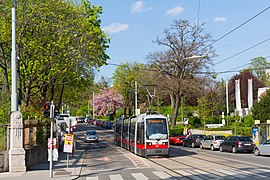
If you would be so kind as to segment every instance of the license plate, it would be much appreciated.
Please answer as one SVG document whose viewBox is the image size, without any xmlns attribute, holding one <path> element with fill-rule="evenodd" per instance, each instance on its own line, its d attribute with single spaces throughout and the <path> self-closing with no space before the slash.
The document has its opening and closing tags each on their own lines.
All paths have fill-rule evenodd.
<svg viewBox="0 0 270 180">
<path fill-rule="evenodd" d="M 161 153 L 161 150 L 157 150 L 154 152 L 158 153 Z"/>
<path fill-rule="evenodd" d="M 251 144 L 250 144 L 246 144 L 244 145 L 251 146 Z"/>
</svg>

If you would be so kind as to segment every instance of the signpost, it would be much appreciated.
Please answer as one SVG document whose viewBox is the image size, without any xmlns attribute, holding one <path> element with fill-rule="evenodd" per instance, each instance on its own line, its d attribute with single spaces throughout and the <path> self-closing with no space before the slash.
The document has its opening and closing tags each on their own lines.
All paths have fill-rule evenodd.
<svg viewBox="0 0 270 180">
<path fill-rule="evenodd" d="M 68 169 L 69 161 L 69 153 L 72 153 L 73 149 L 73 145 L 74 135 L 72 134 L 66 134 L 65 137 L 64 141 L 64 145 L 63 152 L 67 152 L 67 167 Z"/>
</svg>

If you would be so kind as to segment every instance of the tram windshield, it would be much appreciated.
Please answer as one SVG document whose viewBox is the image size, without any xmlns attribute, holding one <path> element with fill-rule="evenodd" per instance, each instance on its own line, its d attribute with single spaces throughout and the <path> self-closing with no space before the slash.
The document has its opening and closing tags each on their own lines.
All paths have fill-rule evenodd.
<svg viewBox="0 0 270 180">
<path fill-rule="evenodd" d="M 166 139 L 168 138 L 167 125 L 166 119 L 147 119 L 146 122 L 146 138 L 149 139 L 154 139 L 158 140 L 162 139 Z"/>
</svg>

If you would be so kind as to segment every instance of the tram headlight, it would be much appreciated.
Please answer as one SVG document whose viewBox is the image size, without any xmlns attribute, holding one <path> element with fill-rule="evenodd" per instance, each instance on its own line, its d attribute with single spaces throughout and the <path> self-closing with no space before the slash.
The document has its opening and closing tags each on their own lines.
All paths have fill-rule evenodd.
<svg viewBox="0 0 270 180">
<path fill-rule="evenodd" d="M 150 146 L 153 144 L 151 142 L 147 142 L 147 145 Z"/>
<path fill-rule="evenodd" d="M 162 145 L 168 145 L 168 142 L 163 142 Z"/>
</svg>

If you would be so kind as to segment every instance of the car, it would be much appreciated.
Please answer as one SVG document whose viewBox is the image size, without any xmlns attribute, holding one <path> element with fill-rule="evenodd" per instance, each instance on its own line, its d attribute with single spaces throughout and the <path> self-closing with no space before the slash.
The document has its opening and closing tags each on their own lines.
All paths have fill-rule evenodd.
<svg viewBox="0 0 270 180">
<path fill-rule="evenodd" d="M 254 153 L 256 156 L 263 155 L 270 155 L 270 139 L 265 142 L 259 145 L 254 148 Z"/>
<path fill-rule="evenodd" d="M 220 148 L 219 148 L 221 152 L 224 151 L 233 152 L 231 153 L 244 152 L 250 152 L 250 154 L 253 150 L 255 145 L 254 144 L 250 137 L 246 136 L 231 136 L 223 142 L 221 143 Z"/>
<path fill-rule="evenodd" d="M 81 117 L 78 117 L 76 118 L 78 123 L 83 123 L 85 118 Z"/>
<path fill-rule="evenodd" d="M 189 135 L 186 137 L 187 138 L 183 140 L 183 147 L 190 146 L 193 148 L 198 147 L 200 147 L 200 142 L 207 136 L 203 134 L 191 134 L 193 135 Z"/>
<path fill-rule="evenodd" d="M 99 138 L 97 133 L 96 130 L 87 130 L 85 134 L 85 142 L 99 142 Z"/>
<path fill-rule="evenodd" d="M 171 134 L 169 137 L 169 143 L 173 145 L 182 145 L 183 144 L 183 140 L 187 137 L 185 135 L 181 134 Z"/>
<path fill-rule="evenodd" d="M 208 135 L 201 141 L 200 146 L 200 148 L 203 149 L 205 148 L 210 149 L 213 151 L 217 149 L 219 149 L 221 143 L 225 141 L 223 140 L 226 140 L 226 137 L 223 135 Z"/>
</svg>

